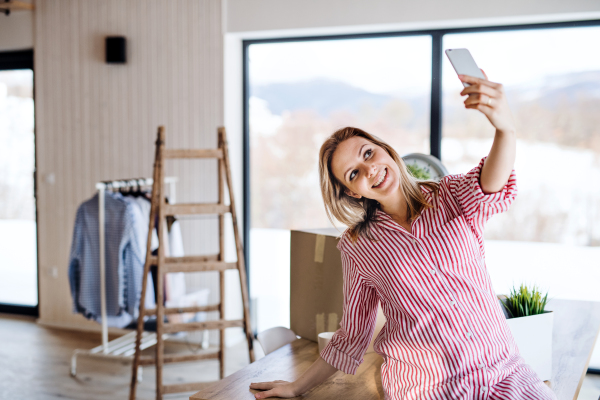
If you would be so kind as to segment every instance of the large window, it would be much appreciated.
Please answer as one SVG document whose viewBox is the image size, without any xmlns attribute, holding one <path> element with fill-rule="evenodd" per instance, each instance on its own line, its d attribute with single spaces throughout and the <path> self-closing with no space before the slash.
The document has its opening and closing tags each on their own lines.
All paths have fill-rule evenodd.
<svg viewBox="0 0 600 400">
<path fill-rule="evenodd" d="M 388 34 L 383 37 L 313 39 L 305 41 L 246 41 L 247 133 L 249 179 L 246 186 L 251 212 L 247 216 L 245 229 L 249 236 L 251 296 L 257 300 L 258 330 L 290 322 L 281 319 L 261 320 L 261 314 L 275 315 L 290 313 L 285 292 L 273 293 L 270 302 L 259 298 L 273 287 L 274 275 L 289 289 L 289 258 L 289 233 L 290 229 L 327 227 L 316 173 L 318 148 L 325 137 L 341 126 L 355 125 L 387 140 L 401 153 L 420 152 L 438 154 L 451 173 L 465 173 L 489 153 L 495 130 L 482 113 L 465 109 L 460 92 L 463 88 L 442 50 L 449 48 L 468 48 L 492 81 L 503 83 L 516 120 L 518 133 L 516 169 L 519 195 L 509 212 L 490 219 L 486 229 L 486 261 L 497 293 L 506 293 L 514 283 L 534 283 L 549 291 L 552 298 L 600 301 L 596 284 L 600 279 L 600 194 L 600 60 L 589 45 L 600 42 L 600 21 L 526 26 L 442 30 Z M 275 235 L 279 231 L 279 241 L 263 241 L 263 235 Z M 594 355 L 590 366 L 600 367 L 600 357 Z M 282 258 L 268 262 L 275 249 Z M 269 309 L 271 303 L 284 311 Z M 441 111 L 441 121 L 435 117 Z"/>
</svg>

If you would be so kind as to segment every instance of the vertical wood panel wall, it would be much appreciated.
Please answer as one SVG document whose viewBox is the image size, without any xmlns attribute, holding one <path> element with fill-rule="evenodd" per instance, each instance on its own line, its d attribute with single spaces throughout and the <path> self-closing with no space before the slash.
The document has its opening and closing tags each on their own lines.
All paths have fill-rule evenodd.
<svg viewBox="0 0 600 400">
<path fill-rule="evenodd" d="M 77 206 L 95 194 L 94 185 L 97 181 L 137 177 L 151 177 L 157 125 L 166 125 L 167 148 L 212 148 L 217 146 L 216 128 L 223 123 L 223 44 L 220 0 L 46 0 L 36 2 L 35 21 L 35 67 L 38 218 L 40 285 L 40 322 L 55 325 L 90 328 L 99 326 L 73 313 L 68 278 L 68 258 Z M 177 202 L 217 201 L 216 161 L 211 160 L 168 161 L 166 175 L 179 177 Z M 187 254 L 204 254 L 218 251 L 217 222 L 214 218 L 207 220 L 182 221 L 184 244 Z M 112 35 L 125 36 L 127 40 L 127 63 L 123 65 L 104 63 L 104 37 Z M 218 299 L 216 280 L 197 278 L 191 282 L 194 287 L 209 286 L 214 300 Z M 47 174 L 55 174 L 55 184 L 46 183 Z M 58 276 L 53 278 L 51 267 L 58 267 Z"/>
</svg>

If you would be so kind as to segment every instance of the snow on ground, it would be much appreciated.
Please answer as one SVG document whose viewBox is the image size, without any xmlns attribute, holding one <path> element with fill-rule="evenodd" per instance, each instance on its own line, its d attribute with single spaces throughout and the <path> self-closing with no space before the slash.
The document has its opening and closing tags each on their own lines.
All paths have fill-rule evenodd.
<svg viewBox="0 0 600 400">
<path fill-rule="evenodd" d="M 0 303 L 4 303 L 24 305 L 37 305 L 38 301 L 37 292 L 37 266 L 36 225 L 35 221 L 23 220 L 0 220 Z"/>
</svg>

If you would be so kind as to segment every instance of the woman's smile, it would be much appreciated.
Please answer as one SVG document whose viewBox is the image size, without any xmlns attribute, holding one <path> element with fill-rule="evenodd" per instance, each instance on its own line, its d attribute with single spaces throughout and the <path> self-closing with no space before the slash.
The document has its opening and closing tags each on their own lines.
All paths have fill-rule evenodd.
<svg viewBox="0 0 600 400">
<path fill-rule="evenodd" d="M 383 187 L 387 183 L 388 179 L 387 167 L 386 169 L 385 167 L 379 175 L 378 178 L 375 183 L 372 187 L 373 188 L 377 189 Z"/>
</svg>

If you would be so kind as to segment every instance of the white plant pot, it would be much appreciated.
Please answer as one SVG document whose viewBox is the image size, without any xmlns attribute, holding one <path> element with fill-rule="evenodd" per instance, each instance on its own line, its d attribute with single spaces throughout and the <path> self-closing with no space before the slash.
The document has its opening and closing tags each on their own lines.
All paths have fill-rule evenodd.
<svg viewBox="0 0 600 400">
<path fill-rule="evenodd" d="M 506 320 L 515 340 L 520 352 L 526 363 L 536 372 L 540 379 L 544 380 L 550 380 L 552 371 L 552 343 L 553 311 L 545 311 L 544 313 L 536 315 L 524 317 L 512 318 Z"/>
</svg>

